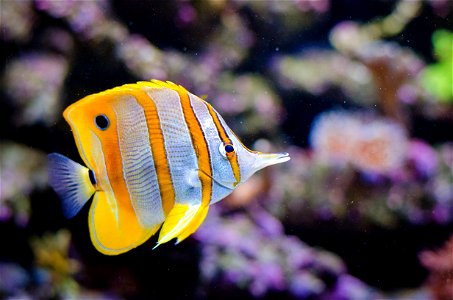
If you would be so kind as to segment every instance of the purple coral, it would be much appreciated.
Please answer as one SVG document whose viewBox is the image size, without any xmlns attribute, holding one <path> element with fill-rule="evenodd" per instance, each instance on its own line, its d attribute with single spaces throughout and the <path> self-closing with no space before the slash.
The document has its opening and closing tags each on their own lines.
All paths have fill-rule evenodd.
<svg viewBox="0 0 453 300">
<path fill-rule="evenodd" d="M 436 172 L 438 165 L 438 160 L 436 151 L 428 144 L 421 140 L 412 140 L 409 145 L 408 154 L 408 158 L 409 162 L 413 164 L 417 172 L 422 176 L 426 178 L 432 175 Z"/>
<path fill-rule="evenodd" d="M 284 292 L 299 298 L 305 298 L 311 296 L 321 297 L 332 293 L 320 275 L 327 273 L 336 278 L 345 274 L 345 267 L 341 260 L 333 254 L 309 247 L 295 237 L 285 235 L 279 221 L 258 207 L 254 207 L 249 216 L 242 213 L 238 213 L 224 217 L 218 209 L 213 207 L 206 221 L 195 234 L 196 238 L 202 242 L 202 259 L 200 263 L 201 275 L 206 286 L 217 285 L 233 286 L 247 289 L 250 294 L 256 297 L 262 297 L 272 292 Z M 339 285 L 351 295 L 357 294 L 364 295 L 370 294 L 373 290 L 363 284 L 355 284 L 353 290 L 349 289 L 354 278 L 349 275 L 350 281 L 339 281 Z"/>
</svg>

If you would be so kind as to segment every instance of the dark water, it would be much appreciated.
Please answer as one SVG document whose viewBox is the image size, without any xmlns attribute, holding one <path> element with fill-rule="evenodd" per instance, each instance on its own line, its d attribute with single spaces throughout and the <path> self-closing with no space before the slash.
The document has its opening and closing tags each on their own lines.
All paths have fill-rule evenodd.
<svg viewBox="0 0 453 300">
<path fill-rule="evenodd" d="M 26 8 L 17 13 L 32 22 L 28 35 L 11 34 L 19 25 L 9 18 L 11 2 L 2 0 L 1 63 L 2 82 L 0 115 L 2 152 L 2 189 L 9 190 L 10 176 L 17 176 L 18 187 L 12 195 L 2 196 L 0 204 L 0 229 L 4 242 L 0 248 L 0 266 L 8 265 L 25 270 L 25 280 L 8 285 L 0 283 L 0 298 L 28 295 L 32 298 L 57 299 L 70 295 L 76 298 L 89 297 L 88 290 L 104 298 L 151 299 L 253 299 L 356 299 L 386 295 L 398 295 L 401 290 L 410 289 L 416 295 L 432 292 L 434 284 L 428 279 L 438 273 L 420 262 L 420 252 L 442 248 L 453 233 L 453 198 L 447 183 L 453 179 L 452 171 L 453 113 L 453 99 L 442 101 L 428 95 L 418 79 L 422 71 L 412 71 L 410 67 L 422 61 L 421 69 L 438 62 L 431 40 L 433 33 L 440 29 L 451 30 L 453 11 L 448 1 L 421 1 L 419 12 L 399 33 L 375 39 L 380 43 L 393 45 L 395 50 L 377 62 L 377 71 L 406 59 L 416 61 L 396 68 L 383 76 L 389 78 L 402 68 L 409 74 L 395 92 L 408 85 L 416 100 L 406 103 L 398 93 L 396 106 L 405 122 L 388 113 L 386 100 L 379 96 L 378 89 L 393 90 L 394 86 L 379 86 L 370 66 L 380 48 L 373 44 L 365 55 L 360 48 L 349 56 L 330 41 L 329 36 L 337 25 L 349 20 L 361 25 L 371 24 L 391 14 L 399 2 L 383 1 L 319 0 L 327 6 L 297 6 L 290 1 L 278 11 L 270 1 L 233 1 L 216 5 L 206 2 L 117 0 L 85 4 L 87 11 L 72 14 L 46 5 L 47 1 L 23 2 Z M 250 255 L 233 242 L 231 248 L 211 244 L 204 238 L 208 229 L 176 246 L 169 243 L 151 251 L 157 239 L 153 237 L 143 245 L 125 254 L 111 257 L 98 253 L 90 242 L 87 220 L 89 204 L 73 219 L 67 221 L 62 215 L 59 199 L 49 187 L 41 187 L 33 177 L 42 167 L 26 168 L 27 158 L 19 149 L 27 149 L 40 155 L 44 165 L 46 153 L 59 152 L 81 163 L 69 126 L 61 118 L 62 109 L 84 96 L 126 83 L 149 79 L 148 75 L 180 83 L 199 95 L 206 94 L 214 106 L 227 96 L 239 99 L 218 109 L 248 146 L 260 139 L 266 139 L 279 150 L 289 151 L 291 155 L 307 157 L 309 162 L 293 159 L 289 167 L 275 168 L 266 188 L 254 200 L 240 199 L 241 205 L 233 206 L 228 198 L 213 219 L 225 220 L 225 227 L 231 226 L 243 243 L 248 240 L 228 221 L 238 215 L 248 218 L 259 208 L 264 208 L 284 230 L 278 234 L 265 236 L 259 241 L 273 249 L 272 259 L 278 260 L 285 276 L 283 284 L 267 281 L 264 290 L 253 290 L 253 282 L 262 280 L 268 261 L 261 257 L 263 246 Z M 319 176 L 326 185 L 313 183 L 314 193 L 305 184 L 326 170 L 316 164 L 316 148 L 310 142 L 313 121 L 322 113 L 331 110 L 372 113 L 376 118 L 396 123 L 407 132 L 408 141 L 421 140 L 436 153 L 439 162 L 429 176 L 420 175 L 406 162 L 399 170 L 408 176 L 404 181 L 394 174 L 374 174 L 350 162 L 358 175 L 340 175 L 347 183 L 340 192 L 347 200 L 361 198 L 383 203 L 384 217 L 372 217 L 374 209 L 334 203 L 337 198 L 328 193 L 332 185 L 328 175 Z M 286 259 L 276 244 L 277 238 L 285 239 L 288 235 L 296 236 L 299 242 L 315 254 L 322 247 L 347 267 L 337 273 L 334 266 L 312 267 L 323 260 L 319 257 L 297 270 L 280 262 Z M 79 271 L 67 272 L 42 262 L 31 241 L 48 233 L 55 236 L 62 228 L 70 231 L 70 246 L 63 251 L 64 261 L 75 260 L 81 266 Z M 278 61 L 286 58 L 322 62 L 317 66 L 300 70 L 325 80 L 318 90 L 297 80 L 299 74 L 285 75 L 288 67 L 275 67 Z M 200 268 L 209 245 L 216 251 L 215 272 L 209 276 Z M 53 76 L 52 61 L 63 58 L 62 80 L 34 84 L 30 78 L 48 79 Z M 364 68 L 370 78 L 362 89 L 349 84 L 352 80 L 348 75 Z M 358 287 L 345 285 L 344 289 L 361 293 L 339 295 L 342 275 L 357 278 L 363 284 Z M 30 102 L 57 112 L 51 117 L 42 112 L 34 119 L 25 113 Z M 17 156 L 21 162 L 11 171 L 5 160 L 10 144 L 18 145 Z M 416 199 L 399 211 L 387 202 L 395 190 L 402 200 Z M 239 274 L 246 274 L 253 267 L 263 270 L 244 281 L 240 275 L 229 275 L 229 266 L 238 265 Z M 321 288 L 307 281 L 291 285 L 300 273 L 308 274 L 323 284 Z M 146 62 L 150 52 L 140 55 L 148 45 L 154 46 L 163 61 Z M 29 58 L 31 54 L 52 55 L 39 71 L 34 69 L 38 62 Z M 11 75 L 13 62 L 32 60 L 32 66 L 20 65 L 18 75 Z M 148 42 L 137 49 L 120 50 L 135 41 L 134 36 Z M 345 59 L 345 67 L 329 61 L 323 51 Z M 434 189 L 446 183 L 447 196 L 437 199 Z M 112 22 L 126 33 L 122 39 L 115 40 L 113 27 Z M 272 109 L 260 110 L 268 94 L 273 104 Z M 266 226 L 257 221 L 250 231 L 260 233 Z M 300 185 L 285 186 L 286 181 L 296 177 Z M 76 293 L 66 284 L 72 279 L 78 288 Z M 252 77 L 263 81 L 267 90 L 263 91 Z M 337 168 L 327 166 L 327 173 L 337 174 Z M 436 206 L 444 213 L 445 218 L 434 214 Z M 201 72 L 211 72 L 208 78 L 197 78 Z M 318 53 L 319 58 L 303 56 L 309 52 Z M 306 168 L 311 168 L 313 175 L 301 175 Z M 361 99 L 361 91 L 370 95 L 371 99 Z M 24 175 L 32 187 L 21 184 Z M 368 182 L 362 178 L 368 176 L 379 179 Z M 57 99 L 48 102 L 38 95 Z M 221 259 L 230 259 L 229 264 L 221 265 Z M 400 59 L 393 57 L 409 49 Z M 23 81 L 18 89 L 13 83 Z M 252 184 L 250 190 L 262 188 Z M 56 95 L 47 92 L 56 88 Z M 339 207 L 350 209 L 346 214 Z M 208 234 L 223 234 L 220 230 Z"/>
</svg>

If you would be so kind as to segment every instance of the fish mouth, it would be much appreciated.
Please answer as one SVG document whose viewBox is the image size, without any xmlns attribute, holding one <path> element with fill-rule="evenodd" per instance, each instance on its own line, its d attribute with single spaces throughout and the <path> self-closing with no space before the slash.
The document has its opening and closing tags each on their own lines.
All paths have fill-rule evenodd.
<svg viewBox="0 0 453 300">
<path fill-rule="evenodd" d="M 277 153 L 265 153 L 257 152 L 257 158 L 254 164 L 254 166 L 256 170 L 257 171 L 269 166 L 279 164 L 290 160 L 290 158 L 289 154 L 285 152 Z"/>
<path fill-rule="evenodd" d="M 232 181 L 231 186 L 227 186 L 227 185 L 217 180 L 212 176 L 208 174 L 203 170 L 201 169 L 197 169 L 200 171 L 205 175 L 210 178 L 212 179 L 212 181 L 225 188 L 230 190 L 234 190 L 235 186 L 234 188 L 233 183 Z"/>
</svg>

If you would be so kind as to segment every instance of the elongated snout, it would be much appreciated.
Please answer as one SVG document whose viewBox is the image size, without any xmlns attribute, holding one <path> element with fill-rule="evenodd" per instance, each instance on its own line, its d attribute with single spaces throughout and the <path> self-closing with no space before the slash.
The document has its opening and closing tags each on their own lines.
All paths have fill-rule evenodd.
<svg viewBox="0 0 453 300">
<path fill-rule="evenodd" d="M 255 172 L 269 166 L 285 162 L 290 160 L 290 157 L 288 153 L 264 153 L 258 152 L 254 155 L 256 155 L 256 159 L 254 164 Z"/>
</svg>

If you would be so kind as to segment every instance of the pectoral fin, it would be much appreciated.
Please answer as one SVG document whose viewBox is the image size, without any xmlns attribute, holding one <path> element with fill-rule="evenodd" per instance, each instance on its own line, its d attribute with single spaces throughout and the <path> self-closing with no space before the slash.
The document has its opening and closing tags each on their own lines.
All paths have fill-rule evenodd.
<svg viewBox="0 0 453 300">
<path fill-rule="evenodd" d="M 177 238 L 177 244 L 183 240 L 195 232 L 204 220 L 207 214 L 209 206 L 182 204 L 178 203 L 174 205 L 162 227 L 156 247 L 159 245 L 167 242 L 174 238 Z"/>
<path fill-rule="evenodd" d="M 89 215 L 89 224 L 91 239 L 96 249 L 104 254 L 111 255 L 115 255 L 123 253 L 142 244 L 152 236 L 159 228 L 161 223 L 145 227 L 141 225 L 133 209 L 126 209 L 117 205 L 114 196 L 104 191 L 100 191 L 95 194 L 93 203 Z"/>
</svg>

